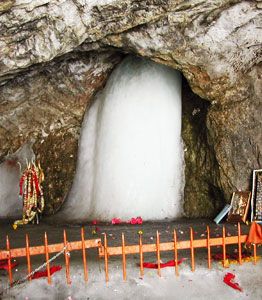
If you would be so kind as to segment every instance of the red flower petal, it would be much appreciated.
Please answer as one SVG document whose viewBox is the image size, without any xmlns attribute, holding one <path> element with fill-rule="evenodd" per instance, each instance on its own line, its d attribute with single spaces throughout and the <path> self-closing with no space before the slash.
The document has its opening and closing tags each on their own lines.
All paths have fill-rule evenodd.
<svg viewBox="0 0 262 300">
<path fill-rule="evenodd" d="M 225 281 L 223 282 L 234 289 L 238 290 L 242 292 L 242 288 L 239 285 L 239 284 L 233 281 L 235 277 L 235 275 L 231 273 L 227 273 L 224 277 L 223 281 Z"/>
</svg>

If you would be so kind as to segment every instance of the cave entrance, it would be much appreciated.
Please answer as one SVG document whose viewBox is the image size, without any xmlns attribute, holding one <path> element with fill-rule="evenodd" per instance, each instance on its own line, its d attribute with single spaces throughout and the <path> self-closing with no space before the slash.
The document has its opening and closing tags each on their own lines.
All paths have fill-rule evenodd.
<svg viewBox="0 0 262 300">
<path fill-rule="evenodd" d="M 127 220 L 135 216 L 140 216 L 145 220 L 162 220 L 166 218 L 174 218 L 182 215 L 183 177 L 183 151 L 181 135 L 181 76 L 179 72 L 165 66 L 140 58 L 128 56 L 112 73 L 103 91 L 98 94 L 93 104 L 86 113 L 83 123 L 80 141 L 76 177 L 62 213 L 67 218 L 81 221 L 95 218 L 106 221 L 116 217 Z"/>
</svg>

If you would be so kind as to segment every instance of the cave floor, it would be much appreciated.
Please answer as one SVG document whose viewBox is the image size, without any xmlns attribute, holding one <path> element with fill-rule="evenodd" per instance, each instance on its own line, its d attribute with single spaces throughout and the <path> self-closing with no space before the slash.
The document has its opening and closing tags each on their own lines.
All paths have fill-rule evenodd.
<svg viewBox="0 0 262 300">
<path fill-rule="evenodd" d="M 69 241 L 81 240 L 80 231 L 82 225 L 85 229 L 85 239 L 99 238 L 103 238 L 103 234 L 107 233 L 109 246 L 121 246 L 121 232 L 125 233 L 126 245 L 138 244 L 138 231 L 143 231 L 143 243 L 152 243 L 155 241 L 156 231 L 158 230 L 160 234 L 160 238 L 161 242 L 173 241 L 173 230 L 176 229 L 178 238 L 178 240 L 187 240 L 190 238 L 189 231 L 191 226 L 194 231 L 194 239 L 200 239 L 206 237 L 206 226 L 209 225 L 210 229 L 210 236 L 215 237 L 222 236 L 222 228 L 225 224 L 227 236 L 237 235 L 237 224 L 223 223 L 216 225 L 213 221 L 206 219 L 182 219 L 174 221 L 145 222 L 140 225 L 123 224 L 113 225 L 109 223 L 100 223 L 93 225 L 90 223 L 80 225 L 64 224 L 51 224 L 44 221 L 44 220 L 38 225 L 29 224 L 24 226 L 19 226 L 15 231 L 12 227 L 12 222 L 0 221 L 0 236 L 5 237 L 7 234 L 10 238 L 11 248 L 24 247 L 25 243 L 25 234 L 29 234 L 30 240 L 30 245 L 34 246 L 43 244 L 44 232 L 47 232 L 49 244 L 63 242 L 63 229 L 66 229 L 68 240 Z M 240 226 L 242 234 L 247 234 L 250 227 L 244 224 Z M 4 249 L 6 247 L 5 238 L 1 238 L 0 241 L 0 249 Z"/>
<path fill-rule="evenodd" d="M 4 299 L 114 299 L 210 299 L 210 295 L 214 299 L 221 299 L 221 295 L 226 299 L 262 299 L 261 280 L 262 265 L 260 260 L 255 267 L 252 262 L 245 263 L 241 266 L 234 264 L 230 265 L 228 269 L 223 268 L 221 262 L 213 260 L 211 270 L 207 270 L 207 249 L 195 249 L 196 265 L 196 272 L 191 272 L 190 250 L 179 250 L 179 259 L 186 258 L 179 267 L 180 277 L 174 276 L 174 268 L 167 268 L 161 269 L 161 278 L 158 277 L 156 270 L 145 269 L 144 279 L 139 276 L 139 255 L 127 255 L 127 281 L 123 283 L 122 274 L 122 261 L 120 256 L 109 257 L 109 282 L 105 284 L 104 260 L 98 258 L 97 251 L 93 250 L 87 250 L 89 280 L 86 285 L 83 279 L 83 272 L 81 251 L 71 252 L 70 265 L 70 271 L 72 282 L 70 286 L 66 285 L 64 255 L 59 256 L 51 265 L 61 265 L 63 269 L 52 276 L 52 286 L 47 284 L 46 278 L 26 282 L 7 291 L 1 296 Z M 96 225 L 84 224 L 86 239 L 103 237 L 103 233 L 107 233 L 109 246 L 121 245 L 121 232 L 125 233 L 126 245 L 138 244 L 138 231 L 143 230 L 143 243 L 155 243 L 156 230 L 160 232 L 160 242 L 172 241 L 173 235 L 173 228 L 177 230 L 178 240 L 189 240 L 189 227 L 194 228 L 195 238 L 204 238 L 207 224 L 211 230 L 211 237 L 221 236 L 223 224 L 216 225 L 212 220 L 202 219 L 193 220 L 183 219 L 172 222 L 146 222 L 141 225 L 133 225 L 127 224 L 115 225 L 102 223 Z M 11 222 L 0 222 L 0 249 L 6 249 L 5 236 L 9 235 L 11 248 L 25 247 L 25 234 L 29 233 L 31 246 L 42 245 L 44 232 L 48 233 L 49 244 L 63 242 L 63 229 L 67 230 L 68 241 L 80 240 L 80 230 L 82 225 L 59 225 L 49 224 L 43 221 L 38 225 L 29 225 L 13 230 Z M 244 289 L 242 293 L 231 288 L 223 283 L 223 278 L 228 271 L 236 274 L 237 280 Z M 26 258 L 17 259 L 18 265 L 13 271 L 14 280 L 22 278 L 27 274 Z M 0 291 L 8 286 L 8 277 L 6 271 L 0 269 Z M 36 268 L 45 261 L 45 257 L 41 255 L 31 257 L 32 269 Z M 237 225 L 224 223 L 228 236 L 237 234 Z M 145 253 L 144 262 L 156 262 L 156 253 Z M 163 262 L 173 259 L 173 252 L 161 252 L 161 258 Z M 235 253 L 236 246 L 227 246 L 227 253 Z M 212 253 L 222 253 L 221 247 L 212 247 Z M 249 227 L 243 224 L 241 228 L 243 234 L 248 233 Z M 258 255 L 262 254 L 261 247 L 258 247 Z M 91 232 L 97 230 L 97 234 Z"/>
</svg>

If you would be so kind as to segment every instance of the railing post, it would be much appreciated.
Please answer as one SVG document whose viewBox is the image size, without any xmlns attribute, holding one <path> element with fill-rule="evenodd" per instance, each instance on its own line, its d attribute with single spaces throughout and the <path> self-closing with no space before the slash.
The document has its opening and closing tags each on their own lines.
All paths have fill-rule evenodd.
<svg viewBox="0 0 262 300">
<path fill-rule="evenodd" d="M 12 271 L 11 260 L 11 255 L 10 244 L 8 234 L 6 237 L 6 246 L 8 253 L 8 267 L 9 281 L 11 287 L 13 283 Z"/>
<path fill-rule="evenodd" d="M 239 222 L 238 223 L 238 252 L 239 260 L 239 264 L 242 265 L 242 255 L 241 240 L 241 226 Z"/>
<path fill-rule="evenodd" d="M 226 267 L 226 241 L 225 243 L 226 233 L 225 227 L 223 224 L 222 235 L 222 240 L 223 256 L 223 267 Z"/>
<path fill-rule="evenodd" d="M 47 272 L 48 284 L 51 284 L 50 266 L 49 259 L 48 243 L 48 241 L 47 234 L 45 231 L 44 237 L 45 253 L 46 258 Z"/>
<path fill-rule="evenodd" d="M 27 263 L 28 271 L 28 275 L 31 274 L 31 263 L 30 254 L 29 239 L 28 234 L 26 234 L 26 251 Z M 32 280 L 31 276 L 29 276 L 28 279 L 30 281 Z"/>
<path fill-rule="evenodd" d="M 84 267 L 84 279 L 87 283 L 88 279 L 88 273 L 87 264 L 86 257 L 85 240 L 85 236 L 84 229 L 82 226 L 81 230 L 81 234 L 82 248 L 83 265 Z"/>
<path fill-rule="evenodd" d="M 158 274 L 161 278 L 161 272 L 160 263 L 161 265 L 160 256 L 160 240 L 159 233 L 157 230 L 156 235 L 156 246 L 157 258 Z"/>
<path fill-rule="evenodd" d="M 174 256 L 175 266 L 175 270 L 176 276 L 179 276 L 178 265 L 178 258 L 177 243 L 177 234 L 175 228 L 174 231 Z"/>
<path fill-rule="evenodd" d="M 142 239 L 142 235 L 143 234 L 139 233 L 139 246 L 140 262 L 140 275 L 142 278 L 144 274 L 143 259 L 143 248 Z"/>
<path fill-rule="evenodd" d="M 104 237 L 104 252 L 105 268 L 105 278 L 107 283 L 109 281 L 108 266 L 108 255 L 107 246 L 108 248 L 107 243 L 107 236 L 105 232 Z"/>
<path fill-rule="evenodd" d="M 192 227 L 190 227 L 190 244 L 191 254 L 191 258 L 192 272 L 196 271 L 195 270 L 195 263 L 194 248 L 194 244 L 193 246 L 194 240 L 194 235 Z"/>
<path fill-rule="evenodd" d="M 210 229 L 208 225 L 207 228 L 207 244 L 208 260 L 208 268 L 211 269 L 211 254 L 210 239 Z"/>
<path fill-rule="evenodd" d="M 67 284 L 71 284 L 70 273 L 70 253 L 68 247 L 67 239 L 66 230 L 63 231 L 64 241 L 64 245 L 65 249 L 64 252 L 66 268 L 66 274 Z"/>
<path fill-rule="evenodd" d="M 122 235 L 122 259 L 123 275 L 123 280 L 126 281 L 126 262 L 125 247 L 125 237 L 123 232 Z"/>
<path fill-rule="evenodd" d="M 256 265 L 257 259 L 257 249 L 256 244 L 253 244 L 253 253 L 254 261 L 254 265 Z"/>
</svg>

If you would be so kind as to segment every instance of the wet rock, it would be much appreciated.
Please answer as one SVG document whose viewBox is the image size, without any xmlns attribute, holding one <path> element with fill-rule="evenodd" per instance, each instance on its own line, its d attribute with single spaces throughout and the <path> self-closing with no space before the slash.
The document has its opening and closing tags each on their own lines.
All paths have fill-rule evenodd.
<svg viewBox="0 0 262 300">
<path fill-rule="evenodd" d="M 204 126 L 209 108 L 211 106 L 209 102 L 201 98 L 192 92 L 185 79 L 183 80 L 182 99 L 182 112 L 182 136 L 184 143 L 185 175 L 184 202 L 184 211 L 187 216 L 194 217 L 211 217 L 223 206 L 224 200 L 224 196 L 220 185 L 217 181 L 219 177 L 217 161 L 214 152 L 213 145 L 210 145 L 208 141 L 208 130 L 206 126 Z"/>
</svg>

